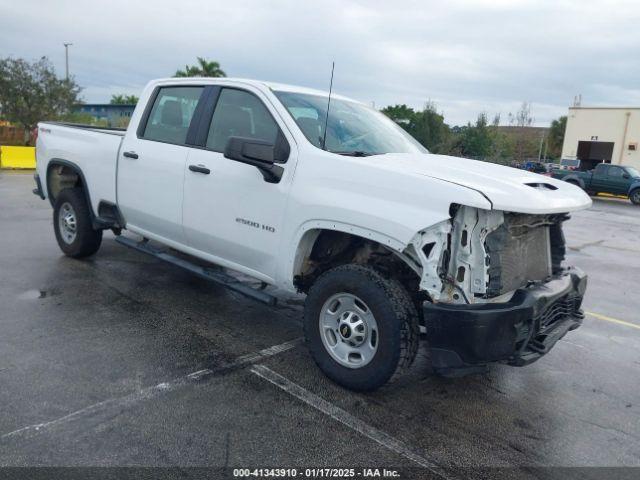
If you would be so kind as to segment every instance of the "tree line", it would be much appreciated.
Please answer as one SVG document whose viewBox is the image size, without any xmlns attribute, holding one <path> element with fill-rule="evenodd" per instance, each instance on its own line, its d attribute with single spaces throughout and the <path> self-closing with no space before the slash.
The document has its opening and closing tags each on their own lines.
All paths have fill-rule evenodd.
<svg viewBox="0 0 640 480">
<path fill-rule="evenodd" d="M 554 120 L 544 138 L 532 136 L 529 128 L 533 123 L 530 104 L 525 102 L 517 112 L 508 114 L 508 126 L 500 126 L 500 115 L 495 115 L 490 122 L 485 113 L 480 113 L 475 122 L 462 126 L 449 126 L 433 102 L 427 102 L 420 111 L 403 104 L 384 107 L 381 111 L 397 123 L 418 141 L 433 153 L 448 154 L 502 163 L 509 163 L 537 156 L 543 152 L 547 158 L 559 158 L 566 124 L 566 116 Z M 22 127 L 25 131 L 25 142 L 29 142 L 29 133 L 41 119 L 70 121 L 80 123 L 97 123 L 91 115 L 76 112 L 76 106 L 82 103 L 80 95 L 82 90 L 73 77 L 59 79 L 52 64 L 45 56 L 33 63 L 22 59 L 0 58 L 0 118 Z M 225 73 L 218 62 L 197 57 L 197 63 L 176 71 L 173 77 L 226 77 Z M 139 99 L 136 95 L 122 94 L 113 94 L 110 103 L 115 105 L 136 105 Z"/>
<path fill-rule="evenodd" d="M 490 122 L 486 113 L 480 113 L 474 123 L 470 122 L 463 126 L 450 126 L 445 123 L 443 114 L 438 112 L 434 102 L 427 102 L 421 110 L 416 110 L 404 104 L 385 107 L 380 111 L 392 119 L 430 151 L 434 153 L 453 155 L 507 164 L 539 158 L 557 159 L 560 157 L 566 124 L 566 115 L 553 121 L 548 131 L 531 129 L 534 120 L 531 114 L 531 105 L 525 101 L 516 113 L 508 113 L 508 125 L 500 126 L 500 115 L 495 115 Z"/>
</svg>

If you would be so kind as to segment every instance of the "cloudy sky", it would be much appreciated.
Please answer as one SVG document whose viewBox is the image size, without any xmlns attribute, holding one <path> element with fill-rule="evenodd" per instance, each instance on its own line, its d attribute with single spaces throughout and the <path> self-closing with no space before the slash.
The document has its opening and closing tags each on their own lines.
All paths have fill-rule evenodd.
<svg viewBox="0 0 640 480">
<path fill-rule="evenodd" d="M 427 100 L 433 101 L 451 126 L 474 120 L 478 113 L 501 114 L 503 121 L 524 101 L 531 102 L 536 125 L 544 125 L 565 112 L 576 94 L 582 94 L 582 105 L 640 105 L 640 3 L 636 0 L 615 1 L 525 0 L 374 1 L 344 0 L 199 0 L 156 0 L 145 2 L 114 0 L 99 2 L 72 0 L 0 0 L 0 55 L 29 58 L 50 57 L 60 74 L 64 75 L 64 42 L 74 42 L 70 50 L 70 70 L 82 87 L 86 102 L 107 102 L 113 93 L 138 93 L 149 79 L 169 76 L 199 55 L 219 61 L 229 76 L 261 79 L 327 89 L 332 59 L 336 62 L 334 91 L 380 107 L 398 102 L 421 108 Z"/>
</svg>

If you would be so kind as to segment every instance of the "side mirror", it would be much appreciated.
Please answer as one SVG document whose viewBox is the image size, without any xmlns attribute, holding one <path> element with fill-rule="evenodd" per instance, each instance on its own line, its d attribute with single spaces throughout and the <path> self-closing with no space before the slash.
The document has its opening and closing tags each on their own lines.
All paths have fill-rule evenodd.
<svg viewBox="0 0 640 480">
<path fill-rule="evenodd" d="M 627 173 L 623 173 L 623 178 L 628 179 L 630 178 L 630 175 Z"/>
<path fill-rule="evenodd" d="M 284 163 L 288 159 L 290 151 L 288 143 L 280 131 L 275 144 L 262 140 L 240 137 L 229 137 L 223 157 L 253 166 L 259 169 L 263 176 L 264 180 L 270 183 L 278 183 L 282 176 L 284 169 L 275 163 Z"/>
</svg>

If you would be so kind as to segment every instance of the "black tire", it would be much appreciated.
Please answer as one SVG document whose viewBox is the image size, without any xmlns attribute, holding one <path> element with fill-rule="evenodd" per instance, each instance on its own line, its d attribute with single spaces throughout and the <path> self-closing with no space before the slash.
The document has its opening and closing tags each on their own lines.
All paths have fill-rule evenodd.
<svg viewBox="0 0 640 480">
<path fill-rule="evenodd" d="M 102 230 L 94 230 L 92 226 L 90 210 L 87 204 L 85 195 L 82 188 L 76 187 L 77 188 L 64 189 L 59 193 L 55 201 L 53 215 L 54 228 L 56 239 L 60 248 L 65 255 L 74 258 L 80 258 L 89 256 L 93 254 L 99 249 L 102 239 Z M 75 236 L 71 238 L 66 234 L 63 226 L 61 224 L 65 222 L 60 217 L 66 212 L 72 212 L 75 220 Z"/>
<path fill-rule="evenodd" d="M 403 286 L 397 280 L 386 278 L 372 268 L 353 264 L 335 267 L 322 274 L 312 286 L 305 301 L 304 318 L 304 333 L 307 345 L 312 356 L 318 366 L 330 379 L 349 389 L 357 391 L 371 391 L 377 389 L 409 368 L 415 358 L 418 348 L 419 332 L 418 315 L 414 304 Z M 362 300 L 374 316 L 377 326 L 376 341 L 377 349 L 369 363 L 357 368 L 345 367 L 333 358 L 323 343 L 320 331 L 320 323 L 323 306 L 333 296 L 340 293 L 351 294 Z"/>
<path fill-rule="evenodd" d="M 636 188 L 630 192 L 629 197 L 631 202 L 635 205 L 640 205 L 640 188 Z"/>
</svg>

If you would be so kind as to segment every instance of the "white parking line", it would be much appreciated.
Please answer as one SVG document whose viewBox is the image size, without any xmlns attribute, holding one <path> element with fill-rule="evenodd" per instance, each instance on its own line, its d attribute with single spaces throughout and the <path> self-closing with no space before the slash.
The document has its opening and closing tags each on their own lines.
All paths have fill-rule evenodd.
<svg viewBox="0 0 640 480">
<path fill-rule="evenodd" d="M 359 433 L 378 443 L 391 451 L 395 452 L 441 477 L 446 479 L 453 478 L 441 467 L 435 463 L 415 453 L 407 445 L 384 432 L 373 427 L 342 409 L 334 405 L 263 365 L 254 365 L 250 371 L 268 381 L 284 391 Z"/>
<path fill-rule="evenodd" d="M 68 423 L 74 420 L 113 408 L 121 409 L 158 396 L 194 381 L 200 380 L 208 376 L 218 373 L 239 368 L 250 364 L 254 364 L 264 359 L 291 349 L 298 345 L 303 339 L 299 338 L 294 340 L 270 347 L 251 354 L 241 356 L 231 362 L 212 369 L 204 369 L 173 380 L 142 389 L 125 396 L 109 399 L 86 407 L 59 418 L 46 422 L 27 426 L 7 433 L 0 436 L 0 440 L 26 436 L 44 431 L 61 424 Z"/>
</svg>

